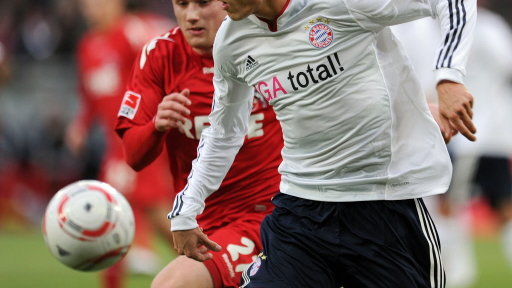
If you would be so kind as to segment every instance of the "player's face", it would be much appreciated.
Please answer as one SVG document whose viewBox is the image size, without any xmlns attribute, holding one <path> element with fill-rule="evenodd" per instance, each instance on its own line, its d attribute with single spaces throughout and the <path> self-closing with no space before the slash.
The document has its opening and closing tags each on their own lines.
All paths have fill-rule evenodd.
<svg viewBox="0 0 512 288">
<path fill-rule="evenodd" d="M 240 20 L 244 19 L 253 14 L 259 17 L 265 18 L 271 20 L 275 18 L 281 10 L 285 4 L 287 0 L 217 0 L 222 2 L 222 7 L 227 12 L 229 17 L 233 20 Z"/>
<path fill-rule="evenodd" d="M 223 10 L 220 2 L 213 0 L 173 0 L 173 6 L 175 15 L 178 23 L 187 41 L 195 51 L 203 55 L 211 53 L 216 32 L 226 15 L 225 11 Z"/>
<path fill-rule="evenodd" d="M 256 0 L 219 0 L 222 4 L 223 9 L 225 10 L 230 18 L 234 20 L 240 20 L 245 18 L 252 14 L 254 14 L 260 1 Z"/>
</svg>

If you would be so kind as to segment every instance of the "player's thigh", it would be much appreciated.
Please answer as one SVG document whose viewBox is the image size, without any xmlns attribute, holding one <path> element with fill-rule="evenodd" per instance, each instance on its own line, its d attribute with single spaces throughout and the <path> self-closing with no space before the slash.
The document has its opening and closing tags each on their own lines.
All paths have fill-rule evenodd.
<svg viewBox="0 0 512 288">
<path fill-rule="evenodd" d="M 355 202 L 345 204 L 341 218 L 344 223 L 343 230 L 343 243 L 340 258 L 341 263 L 342 283 L 345 288 L 356 288 L 360 287 L 377 288 L 400 288 L 419 287 L 424 288 L 431 287 L 442 288 L 445 284 L 445 276 L 441 258 L 439 238 L 434 223 L 421 199 L 412 200 Z"/>
<path fill-rule="evenodd" d="M 329 263 L 326 259 L 325 254 L 325 246 L 314 244 L 319 242 L 317 242 L 315 233 L 308 233 L 293 224 L 301 222 L 300 215 L 294 213 L 290 210 L 277 207 L 271 215 L 267 216 L 261 225 L 261 236 L 263 243 L 263 252 L 259 254 L 256 260 L 243 274 L 241 287 L 255 287 L 278 288 L 296 287 L 313 288 L 319 287 L 326 288 L 340 288 L 335 284 L 336 280 Z"/>
<path fill-rule="evenodd" d="M 189 258 L 185 256 L 178 256 L 161 270 L 154 279 L 151 286 L 153 288 L 206 288 L 213 287 L 213 282 L 209 272 L 205 265 L 202 263 Z"/>
</svg>

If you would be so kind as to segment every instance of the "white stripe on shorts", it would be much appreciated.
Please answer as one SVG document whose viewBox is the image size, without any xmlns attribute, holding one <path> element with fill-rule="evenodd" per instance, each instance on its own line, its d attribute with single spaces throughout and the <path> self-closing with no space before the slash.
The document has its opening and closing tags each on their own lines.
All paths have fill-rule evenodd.
<svg viewBox="0 0 512 288">
<path fill-rule="evenodd" d="M 242 277 L 242 282 L 240 287 L 238 288 L 243 288 L 247 286 L 250 282 L 250 278 L 249 278 L 247 270 L 248 271 L 252 265 L 250 265 L 244 272 L 243 270 Z"/>
<path fill-rule="evenodd" d="M 430 269 L 430 280 L 432 288 L 444 288 L 445 282 L 445 277 L 444 270 L 442 264 L 440 252 L 440 244 L 438 241 L 438 236 L 432 220 L 429 215 L 425 210 L 422 204 L 417 200 L 419 199 L 414 199 L 418 214 L 422 230 L 429 245 L 430 260 L 431 264 Z"/>
</svg>

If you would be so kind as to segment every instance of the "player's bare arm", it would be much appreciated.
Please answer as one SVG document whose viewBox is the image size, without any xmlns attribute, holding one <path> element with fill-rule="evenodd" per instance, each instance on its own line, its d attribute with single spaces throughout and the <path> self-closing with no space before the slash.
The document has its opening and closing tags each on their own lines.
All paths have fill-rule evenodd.
<svg viewBox="0 0 512 288">
<path fill-rule="evenodd" d="M 154 120 L 156 130 L 163 132 L 179 126 L 179 123 L 183 123 L 187 120 L 185 115 L 189 115 L 191 111 L 187 108 L 191 103 L 189 96 L 190 92 L 187 88 L 178 93 L 172 93 L 164 97 L 162 101 L 158 106 L 157 113 Z"/>
<path fill-rule="evenodd" d="M 473 97 L 463 84 L 450 81 L 441 81 L 437 86 L 437 91 L 439 99 L 439 112 L 441 128 L 445 142 L 449 142 L 452 136 L 459 132 L 471 141 L 476 141 L 476 128 L 472 120 L 473 114 Z"/>
<path fill-rule="evenodd" d="M 71 125 L 66 129 L 65 140 L 65 142 L 67 146 L 74 155 L 80 155 L 80 154 L 83 150 L 86 140 L 87 134 L 85 130 L 85 127 L 79 123 L 78 124 L 78 121 Z"/>
<path fill-rule="evenodd" d="M 203 262 L 204 261 L 213 258 L 213 255 L 208 251 L 220 251 L 221 247 L 216 243 L 208 239 L 208 237 L 202 232 L 200 228 L 196 228 L 188 230 L 174 231 L 172 232 L 174 243 L 174 247 L 179 255 L 184 255 L 197 261 Z"/>
</svg>

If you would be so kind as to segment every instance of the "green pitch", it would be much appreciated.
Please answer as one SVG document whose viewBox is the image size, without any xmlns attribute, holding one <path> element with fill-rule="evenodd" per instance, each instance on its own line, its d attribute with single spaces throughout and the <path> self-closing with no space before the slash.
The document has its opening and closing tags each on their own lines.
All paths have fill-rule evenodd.
<svg viewBox="0 0 512 288">
<path fill-rule="evenodd" d="M 37 229 L 33 231 L 0 232 L 0 287 L 5 288 L 27 288 L 31 287 L 48 288 L 91 288 L 100 287 L 99 277 L 97 272 L 82 272 L 73 270 L 65 266 L 59 262 L 51 255 L 44 242 L 42 235 Z M 141 288 L 150 287 L 152 277 L 148 276 L 132 275 L 125 280 L 125 288 Z M 157 243 L 158 250 L 161 251 L 163 261 L 168 261 L 172 258 L 171 253 L 167 250 L 162 241 Z"/>
<path fill-rule="evenodd" d="M 77 272 L 66 267 L 53 258 L 44 243 L 42 236 L 37 229 L 28 231 L 0 232 L 0 288 L 27 288 L 31 287 L 46 288 L 91 288 L 100 287 L 97 273 Z M 478 261 L 478 270 L 477 283 L 471 288 L 512 288 L 512 268 L 507 265 L 498 239 L 492 238 L 476 239 L 475 247 Z M 128 277 L 125 288 L 141 288 L 150 287 L 151 277 L 134 275 Z M 172 257 L 162 242 L 157 242 L 158 248 L 164 261 L 169 261 Z"/>
<path fill-rule="evenodd" d="M 500 239 L 496 238 L 477 238 L 475 241 L 475 248 L 477 260 L 477 265 L 478 273 L 475 285 L 471 288 L 508 288 L 512 287 L 512 268 L 506 261 L 501 244 Z"/>
</svg>

